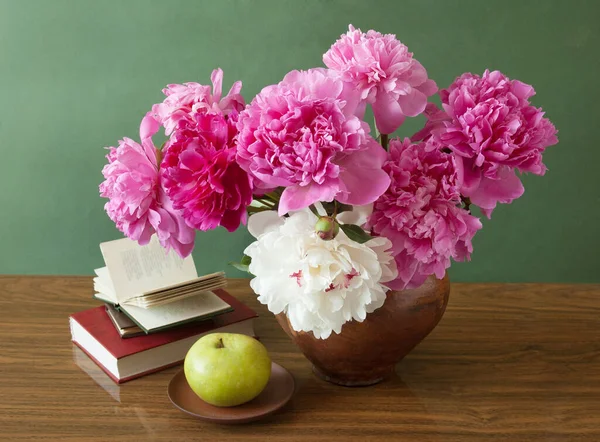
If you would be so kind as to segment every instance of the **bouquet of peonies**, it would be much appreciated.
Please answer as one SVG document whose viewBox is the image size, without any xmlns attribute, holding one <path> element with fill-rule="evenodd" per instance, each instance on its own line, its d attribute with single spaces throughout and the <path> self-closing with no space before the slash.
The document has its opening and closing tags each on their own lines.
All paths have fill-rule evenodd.
<svg viewBox="0 0 600 442">
<path fill-rule="evenodd" d="M 288 73 L 279 84 L 265 87 L 247 106 L 241 94 L 241 82 L 236 82 L 225 96 L 222 92 L 223 73 L 219 68 L 211 74 L 212 87 L 196 83 L 172 84 L 164 88 L 165 100 L 153 106 L 141 121 L 139 142 L 125 137 L 116 148 L 110 146 L 99 194 L 109 200 L 104 208 L 121 232 L 144 245 L 154 233 L 166 249 L 172 248 L 183 257 L 192 253 L 196 230 L 206 231 L 222 226 L 232 232 L 245 223 L 256 241 L 247 248 L 239 266 L 254 275 L 250 286 L 273 313 L 286 313 L 294 330 L 311 332 L 324 339 L 351 320 L 361 321 L 385 302 L 387 290 L 419 287 L 430 274 L 442 279 L 451 262 L 470 259 L 473 236 L 483 225 L 469 209 L 475 204 L 488 219 L 498 203 L 510 203 L 525 192 L 517 171 L 543 175 L 546 170 L 541 158 L 546 147 L 557 143 L 555 126 L 529 100 L 535 93 L 532 86 L 509 78 L 498 71 L 462 75 L 439 93 L 442 109 L 427 100 L 439 91 L 423 67 L 396 37 L 371 31 L 364 33 L 352 26 L 322 57 L 326 67 Z M 388 138 L 406 119 L 424 113 L 427 118 L 424 128 L 410 138 Z M 168 140 L 159 150 L 151 137 L 163 128 Z M 375 119 L 374 132 L 364 118 L 367 104 L 371 106 Z"/>
</svg>

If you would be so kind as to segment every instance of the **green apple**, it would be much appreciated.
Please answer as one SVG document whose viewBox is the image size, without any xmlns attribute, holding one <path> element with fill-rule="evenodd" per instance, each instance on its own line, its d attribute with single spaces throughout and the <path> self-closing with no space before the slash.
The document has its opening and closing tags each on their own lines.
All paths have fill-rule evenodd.
<svg viewBox="0 0 600 442">
<path fill-rule="evenodd" d="M 215 406 L 226 407 L 240 405 L 253 399 L 261 393 L 266 386 L 271 374 L 271 361 L 265 346 L 254 338 L 242 334 L 224 333 L 213 333 L 201 337 L 190 349 L 186 355 L 184 363 L 184 372 L 188 383 L 193 391 L 204 401 Z"/>
</svg>

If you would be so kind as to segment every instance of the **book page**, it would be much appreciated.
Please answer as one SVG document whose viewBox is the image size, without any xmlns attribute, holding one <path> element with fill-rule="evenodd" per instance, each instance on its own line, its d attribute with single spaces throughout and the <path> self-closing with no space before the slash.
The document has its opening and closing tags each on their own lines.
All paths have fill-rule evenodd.
<svg viewBox="0 0 600 442">
<path fill-rule="evenodd" d="M 105 267 L 93 270 L 97 276 L 93 278 L 94 289 L 96 293 L 96 297 L 101 298 L 99 299 L 107 300 L 112 303 L 117 303 L 116 295 L 108 271 L 109 270 Z"/>
<path fill-rule="evenodd" d="M 130 298 L 158 288 L 170 286 L 197 278 L 197 273 L 192 256 L 182 259 L 171 249 L 167 254 L 154 235 L 148 245 L 141 246 L 136 242 L 127 238 L 100 244 L 100 248 L 113 285 L 117 301 L 121 303 Z"/>
<path fill-rule="evenodd" d="M 206 292 L 187 298 L 166 304 L 153 307 L 149 309 L 135 306 L 125 305 L 119 307 L 135 322 L 143 328 L 150 331 L 159 328 L 186 321 L 197 318 L 208 317 L 230 308 L 228 304 L 212 292 Z"/>
<path fill-rule="evenodd" d="M 219 284 L 226 280 L 225 277 L 225 273 L 221 271 L 203 276 L 177 284 L 170 286 L 164 287 L 154 290 L 145 292 L 143 295 L 145 296 L 151 296 L 158 293 L 162 294 L 168 292 L 177 292 L 184 288 L 189 287 L 205 284 L 209 285 L 218 283 Z M 214 289 L 210 287 L 205 290 L 210 291 Z"/>
</svg>

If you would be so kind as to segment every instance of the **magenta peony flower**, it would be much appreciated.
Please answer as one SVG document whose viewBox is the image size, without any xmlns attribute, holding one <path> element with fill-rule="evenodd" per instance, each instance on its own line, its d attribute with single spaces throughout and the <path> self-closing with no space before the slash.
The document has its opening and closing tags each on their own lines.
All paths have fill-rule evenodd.
<svg viewBox="0 0 600 442">
<path fill-rule="evenodd" d="M 111 147 L 107 158 L 110 162 L 101 170 L 106 180 L 99 185 L 101 196 L 110 199 L 104 206 L 108 216 L 125 235 L 143 245 L 148 243 L 152 235 L 156 232 L 162 246 L 168 249 L 173 248 L 182 257 L 188 256 L 193 248 L 195 235 L 193 230 L 186 225 L 178 211 L 173 208 L 170 201 L 160 186 L 157 159 L 159 153 L 152 142 L 151 136 L 158 130 L 159 124 L 148 114 L 143 120 L 140 129 L 141 145 L 126 137 L 120 141 L 117 148 Z"/>
<path fill-rule="evenodd" d="M 340 74 L 342 79 L 360 92 L 360 98 L 371 104 L 375 116 L 377 128 L 381 133 L 388 134 L 392 133 L 401 126 L 407 116 L 417 116 L 423 112 L 427 103 L 427 98 L 438 90 L 434 81 L 428 79 L 426 71 L 402 43 L 392 34 L 383 35 L 373 30 L 364 33 L 350 25 L 347 33 L 342 35 L 322 57 L 326 66 Z"/>
<path fill-rule="evenodd" d="M 521 196 L 524 190 L 515 170 L 541 175 L 545 174 L 546 168 L 541 159 L 545 148 L 558 142 L 554 125 L 545 117 L 541 109 L 531 106 L 528 99 L 535 94 L 533 87 L 516 80 L 511 80 L 498 71 L 490 72 L 486 70 L 482 77 L 468 73 L 461 75 L 449 88 L 439 92 L 447 118 L 432 125 L 431 131 L 443 145 L 448 147 L 456 154 L 462 194 L 469 197 L 489 217 L 498 202 L 508 203 Z"/>
<path fill-rule="evenodd" d="M 189 226 L 204 231 L 213 229 L 220 225 L 233 232 L 246 220 L 246 208 L 252 201 L 252 188 L 249 176 L 237 165 L 235 143 L 237 115 L 235 111 L 227 117 L 220 113 L 207 112 L 203 109 L 194 115 L 194 124 L 180 125 L 170 142 L 166 145 L 161 166 L 161 174 L 167 194 L 173 202 L 174 207 L 183 211 L 183 217 Z"/>
<path fill-rule="evenodd" d="M 441 279 L 450 265 L 450 258 L 459 261 L 468 260 L 472 251 L 472 238 L 482 226 L 480 220 L 459 206 L 461 201 L 458 183 L 458 174 L 451 154 L 442 152 L 439 144 L 432 140 L 418 144 L 411 144 L 410 140 L 393 139 L 390 143 L 389 159 L 383 167 L 391 179 L 390 187 L 375 203 L 374 208 L 367 225 L 375 234 L 386 237 L 391 240 L 399 275 L 395 281 L 385 284 L 394 289 L 414 288 L 422 284 L 429 275 L 434 274 Z"/>
<path fill-rule="evenodd" d="M 210 112 L 221 113 L 227 116 L 234 111 L 239 112 L 244 108 L 245 104 L 244 100 L 240 93 L 242 86 L 240 81 L 235 82 L 226 96 L 221 100 L 223 72 L 221 69 L 216 69 L 212 72 L 211 79 L 213 86 L 212 94 L 211 87 L 192 82 L 181 84 L 170 84 L 162 91 L 166 96 L 164 101 L 153 106 L 152 113 L 157 121 L 165 127 L 165 134 L 170 135 L 178 125 L 180 121 L 193 122 L 195 112 Z"/>
<path fill-rule="evenodd" d="M 280 186 L 286 187 L 281 197 L 279 208 L 279 215 L 304 208 L 318 201 L 331 201 L 335 198 L 340 202 L 360 205 L 374 202 L 389 186 L 389 177 L 381 168 L 386 157 L 385 151 L 368 134 L 369 126 L 354 115 L 358 101 L 355 94 L 349 93 L 340 79 L 330 71 L 323 69 L 312 69 L 308 71 L 291 71 L 279 84 L 265 87 L 240 116 L 238 124 L 239 134 L 237 157 L 239 165 L 252 176 L 256 187 L 267 190 Z"/>
</svg>

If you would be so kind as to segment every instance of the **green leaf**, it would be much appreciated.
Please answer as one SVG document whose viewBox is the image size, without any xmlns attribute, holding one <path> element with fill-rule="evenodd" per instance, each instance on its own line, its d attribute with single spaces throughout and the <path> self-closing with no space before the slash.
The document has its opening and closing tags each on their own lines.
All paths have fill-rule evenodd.
<svg viewBox="0 0 600 442">
<path fill-rule="evenodd" d="M 249 266 L 251 262 L 251 257 L 244 255 L 241 260 L 241 262 L 229 262 L 229 266 L 230 265 L 239 270 L 245 272 L 250 273 L 249 268 Z"/>
<path fill-rule="evenodd" d="M 321 202 L 322 206 L 328 216 L 332 216 L 334 212 L 334 203 L 332 202 Z"/>
<path fill-rule="evenodd" d="M 236 262 L 229 262 L 228 264 L 241 271 L 249 273 L 249 266 Z"/>
<path fill-rule="evenodd" d="M 353 207 L 352 205 L 340 203 L 338 201 L 337 210 L 338 214 L 343 212 L 352 211 L 353 211 Z"/>
<path fill-rule="evenodd" d="M 333 216 L 334 212 L 338 212 L 336 213 L 339 214 L 343 212 L 351 211 L 353 210 L 353 206 L 346 204 L 340 203 L 336 201 L 331 201 L 333 202 L 322 202 L 323 207 L 329 216 Z M 337 209 L 336 211 L 336 207 L 337 205 Z"/>
<path fill-rule="evenodd" d="M 341 224 L 340 227 L 349 238 L 354 241 L 361 244 L 366 242 L 373 238 L 358 225 L 348 224 Z"/>
<path fill-rule="evenodd" d="M 309 208 L 314 215 L 318 218 L 322 217 L 321 216 L 314 205 L 312 203 L 309 207 Z"/>
</svg>

